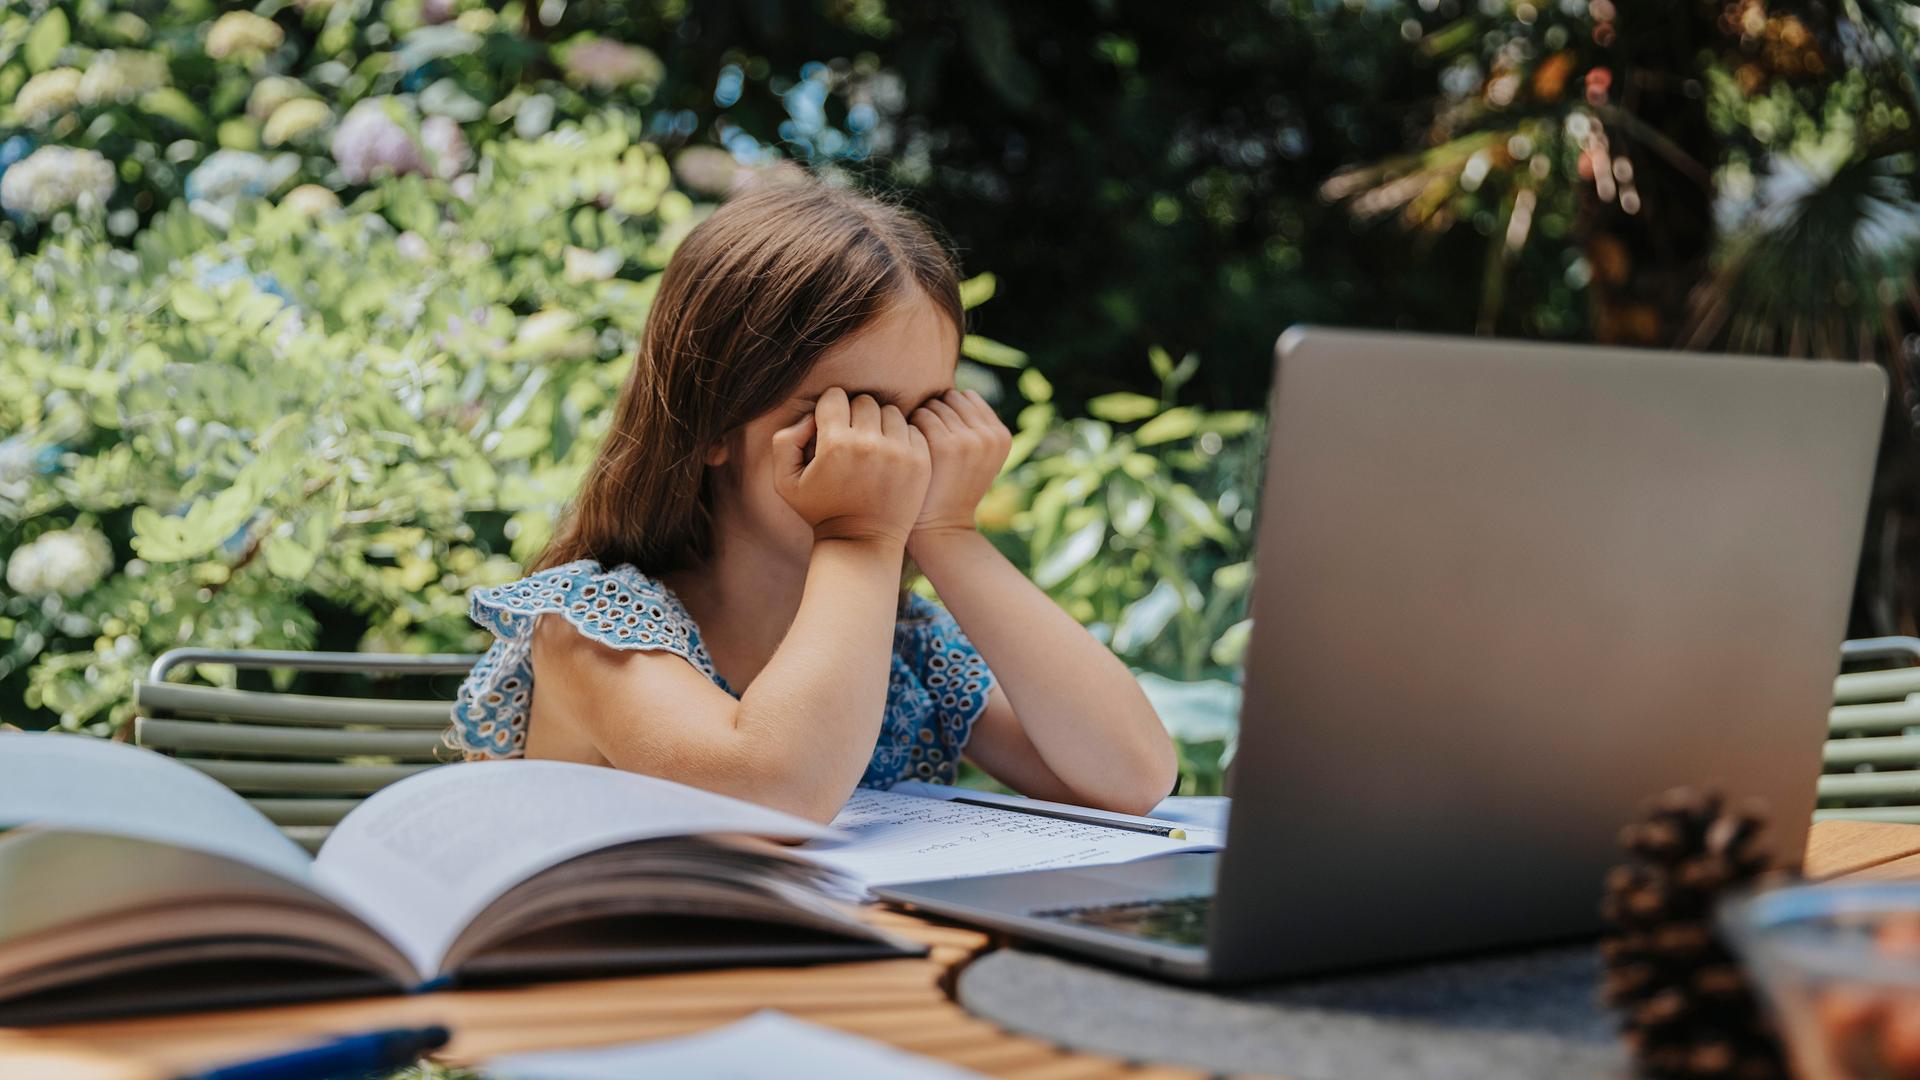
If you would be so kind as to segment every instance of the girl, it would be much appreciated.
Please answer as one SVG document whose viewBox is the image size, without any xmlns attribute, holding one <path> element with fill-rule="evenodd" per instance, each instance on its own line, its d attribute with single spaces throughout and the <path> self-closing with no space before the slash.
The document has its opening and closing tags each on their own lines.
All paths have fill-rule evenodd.
<svg viewBox="0 0 1920 1080">
<path fill-rule="evenodd" d="M 1174 787 L 1177 759 L 1158 719 L 1125 666 L 1008 563 L 974 528 L 975 508 L 1003 465 L 1011 436 L 980 395 L 953 388 L 963 319 L 954 264 L 921 223 L 900 209 L 810 180 L 766 181 L 723 205 L 687 237 L 667 266 L 607 439 L 574 504 L 528 578 L 473 593 L 472 616 L 498 638 L 461 688 L 450 741 L 472 758 L 522 756 L 603 764 L 671 779 L 829 821 L 857 785 L 883 788 L 908 777 L 951 782 L 963 752 L 989 774 L 1032 796 L 1140 813 Z M 948 610 L 901 591 L 905 558 L 926 575 Z"/>
</svg>

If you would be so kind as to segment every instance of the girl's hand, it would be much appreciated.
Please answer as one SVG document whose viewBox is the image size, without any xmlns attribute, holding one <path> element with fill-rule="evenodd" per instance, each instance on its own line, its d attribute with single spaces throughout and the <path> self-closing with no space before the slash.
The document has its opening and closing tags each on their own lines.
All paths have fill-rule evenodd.
<svg viewBox="0 0 1920 1080">
<path fill-rule="evenodd" d="M 912 427 L 924 434 L 932 456 L 932 477 L 914 527 L 914 532 L 974 528 L 977 506 L 999 474 L 1011 447 L 1012 435 L 984 399 L 973 391 L 951 390 L 916 409 L 909 419 Z"/>
<path fill-rule="evenodd" d="M 928 443 L 922 432 L 909 424 L 896 406 L 882 406 L 872 397 L 864 394 L 850 400 L 842 388 L 827 390 L 817 402 L 813 414 L 773 434 L 776 490 L 812 528 L 816 538 L 890 542 L 904 546 L 924 501 L 931 471 Z"/>
</svg>

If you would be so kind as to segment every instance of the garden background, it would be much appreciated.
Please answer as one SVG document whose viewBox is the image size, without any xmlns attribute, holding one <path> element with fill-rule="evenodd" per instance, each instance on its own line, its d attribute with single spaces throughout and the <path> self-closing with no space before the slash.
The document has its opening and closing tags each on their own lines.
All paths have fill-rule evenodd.
<svg viewBox="0 0 1920 1080">
<path fill-rule="evenodd" d="M 171 646 L 472 651 L 485 639 L 466 618 L 466 590 L 518 577 L 590 458 L 668 253 L 743 171 L 791 162 L 891 193 L 940 222 L 963 256 L 973 323 L 961 379 L 992 397 L 1017 432 L 1013 462 L 982 510 L 982 525 L 1017 562 L 1140 672 L 1185 748 L 1187 791 L 1214 791 L 1235 716 L 1262 407 L 1274 336 L 1295 321 L 1688 347 L 1885 364 L 1895 387 L 1851 634 L 1914 632 L 1920 603 L 1920 411 L 1912 378 L 1920 225 L 1915 179 L 1918 6 L 1905 0 L 1269 0 L 1017 2 L 1013 0 L 514 0 L 12 0 L 0 25 L 0 721 L 108 733 L 123 728 L 136 675 Z"/>
</svg>

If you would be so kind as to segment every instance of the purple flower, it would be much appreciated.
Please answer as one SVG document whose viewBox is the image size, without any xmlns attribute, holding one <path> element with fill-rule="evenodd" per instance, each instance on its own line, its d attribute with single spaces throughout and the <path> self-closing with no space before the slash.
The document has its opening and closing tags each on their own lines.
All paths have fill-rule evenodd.
<svg viewBox="0 0 1920 1080">
<path fill-rule="evenodd" d="M 418 139 L 409 129 L 414 113 L 411 104 L 396 98 L 370 98 L 357 103 L 334 130 L 331 147 L 335 161 L 348 183 L 361 184 L 384 172 L 392 175 L 419 174 L 450 178 L 462 172 L 472 161 L 472 152 L 458 124 L 445 116 L 432 116 L 419 125 Z"/>
<path fill-rule="evenodd" d="M 394 175 L 426 172 L 420 149 L 406 129 L 390 115 L 387 108 L 388 98 L 369 98 L 357 103 L 335 129 L 331 143 L 332 155 L 348 183 L 366 183 L 377 171 L 386 170 Z"/>
</svg>

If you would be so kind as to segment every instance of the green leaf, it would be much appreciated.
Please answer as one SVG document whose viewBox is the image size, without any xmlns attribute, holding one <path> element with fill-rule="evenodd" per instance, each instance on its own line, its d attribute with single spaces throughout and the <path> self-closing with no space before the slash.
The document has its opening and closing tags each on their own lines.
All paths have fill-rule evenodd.
<svg viewBox="0 0 1920 1080">
<path fill-rule="evenodd" d="M 1028 361 L 1027 353 L 980 335 L 968 334 L 962 339 L 961 352 L 963 356 L 981 363 L 1004 368 L 1024 368 Z"/>
<path fill-rule="evenodd" d="M 193 132 L 204 135 L 208 129 L 208 123 L 204 114 L 185 93 L 174 87 L 162 87 L 148 92 L 139 98 L 138 105 L 141 110 L 151 115 L 169 120 Z"/>
<path fill-rule="evenodd" d="M 1227 628 L 1216 640 L 1209 652 L 1210 660 L 1224 667 L 1234 667 L 1243 664 L 1252 626 L 1252 619 L 1244 619 Z"/>
<path fill-rule="evenodd" d="M 304 581 L 315 568 L 319 553 L 304 546 L 292 537 L 272 536 L 262 542 L 260 553 L 269 572 L 275 576 L 289 581 L 298 582 Z"/>
<path fill-rule="evenodd" d="M 22 57 L 30 72 L 39 72 L 51 67 L 61 51 L 70 42 L 70 23 L 63 9 L 56 7 L 34 20 L 22 47 Z"/>
<path fill-rule="evenodd" d="M 457 458 L 449 466 L 450 477 L 456 490 L 469 499 L 480 499 L 491 493 L 496 485 L 495 470 L 485 461 L 475 457 L 466 456 Z"/>
<path fill-rule="evenodd" d="M 1169 353 L 1161 346 L 1156 345 L 1149 347 L 1148 356 L 1150 367 L 1157 379 L 1164 381 L 1170 378 L 1174 369 L 1174 364 Z"/>
<path fill-rule="evenodd" d="M 1209 538 L 1223 544 L 1232 544 L 1233 536 L 1210 505 L 1203 500 L 1186 484 L 1172 484 L 1168 488 L 1164 497 L 1171 506 Z"/>
<path fill-rule="evenodd" d="M 1221 566 L 1214 570 L 1211 580 L 1216 593 L 1242 593 L 1252 584 L 1253 568 L 1251 561 L 1242 561 Z"/>
<path fill-rule="evenodd" d="M 1136 678 L 1169 733 L 1182 742 L 1214 742 L 1230 740 L 1237 732 L 1242 694 L 1240 686 L 1220 680 L 1181 682 L 1145 672 Z"/>
<path fill-rule="evenodd" d="M 1155 504 L 1151 493 L 1137 481 L 1123 473 L 1117 473 L 1109 478 L 1106 485 L 1108 512 L 1114 528 L 1119 535 L 1129 538 L 1136 536 L 1150 521 Z"/>
<path fill-rule="evenodd" d="M 1051 400 L 1053 389 L 1051 384 L 1038 369 L 1029 368 L 1023 371 L 1018 379 L 1018 389 L 1027 400 L 1034 403 L 1045 403 Z"/>
<path fill-rule="evenodd" d="M 983 273 L 960 283 L 959 288 L 961 303 L 964 310 L 970 310 L 992 299 L 997 289 L 997 280 L 992 273 Z"/>
<path fill-rule="evenodd" d="M 1157 638 L 1176 615 L 1184 609 L 1185 601 L 1179 588 L 1169 581 L 1162 580 L 1145 596 L 1129 605 L 1122 614 L 1113 636 L 1111 644 L 1114 651 L 1123 655 L 1132 653 Z"/>
<path fill-rule="evenodd" d="M 514 461 L 526 458 L 550 443 L 551 431 L 537 428 L 524 427 L 506 431 L 492 451 L 495 460 Z"/>
<path fill-rule="evenodd" d="M 1095 417 L 1115 423 L 1131 423 L 1154 415 L 1161 410 L 1161 402 L 1157 399 L 1143 394 L 1128 392 L 1117 392 L 1094 397 L 1087 402 L 1087 411 Z"/>
<path fill-rule="evenodd" d="M 1093 558 L 1102 548 L 1106 534 L 1106 523 L 1104 518 L 1097 517 L 1060 540 L 1036 566 L 1033 572 L 1033 581 L 1043 589 L 1049 589 L 1062 583 Z"/>
<path fill-rule="evenodd" d="M 1258 412 L 1234 410 L 1212 412 L 1200 423 L 1200 430 L 1214 432 L 1226 438 L 1243 434 L 1257 427 L 1262 417 Z"/>
<path fill-rule="evenodd" d="M 1199 431 L 1202 415 L 1199 410 L 1191 407 L 1176 407 L 1167 410 L 1141 426 L 1134 433 L 1136 444 L 1143 446 L 1149 446 L 1189 437 Z"/>
<path fill-rule="evenodd" d="M 219 314 L 219 304 L 211 294 L 194 284 L 183 281 L 175 284 L 171 292 L 172 307 L 181 318 L 189 322 L 202 322 L 212 319 Z"/>
</svg>

